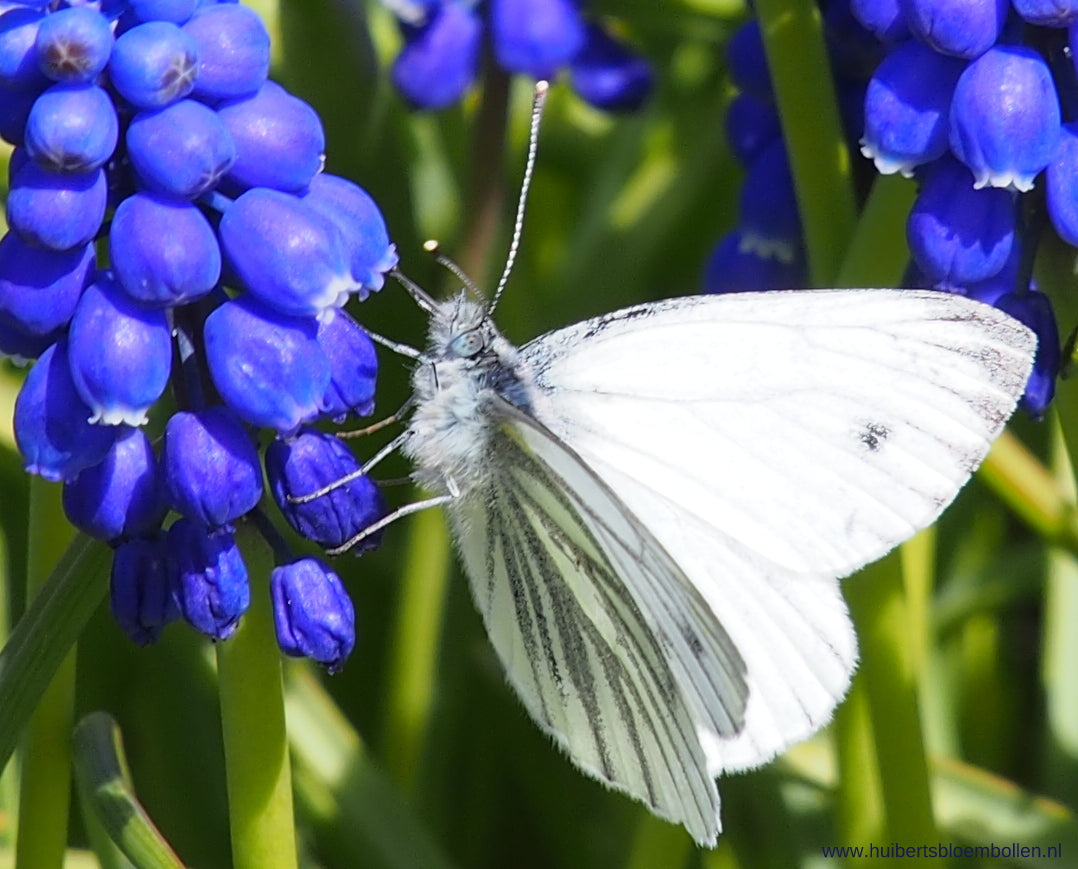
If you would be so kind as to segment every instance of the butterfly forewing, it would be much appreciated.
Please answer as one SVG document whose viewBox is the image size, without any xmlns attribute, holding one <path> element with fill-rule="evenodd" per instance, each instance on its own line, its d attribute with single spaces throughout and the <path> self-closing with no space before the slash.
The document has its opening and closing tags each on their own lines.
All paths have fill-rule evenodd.
<svg viewBox="0 0 1078 869">
<path fill-rule="evenodd" d="M 878 557 L 938 516 L 983 458 L 1020 396 L 1031 366 L 1034 338 L 1024 327 L 1000 312 L 963 298 L 934 292 L 862 290 L 747 294 L 679 299 L 614 313 L 544 336 L 521 350 L 543 400 L 534 401 L 535 415 L 603 481 L 639 524 L 647 527 L 709 604 L 747 664 L 750 698 L 744 726 L 733 736 L 704 737 L 715 771 L 756 765 L 826 722 L 847 684 L 856 659 L 855 639 L 835 579 Z"/>
<path fill-rule="evenodd" d="M 490 445 L 491 485 L 453 505 L 451 512 L 476 601 L 509 677 L 535 720 L 561 744 L 576 763 L 605 782 L 644 801 L 656 814 L 684 824 L 699 842 L 713 842 L 718 831 L 718 795 L 701 742 L 700 729 L 729 738 L 742 727 L 747 694 L 742 659 L 704 601 L 649 532 L 633 519 L 586 466 L 535 422 L 503 402 L 497 413 L 502 419 Z"/>
</svg>

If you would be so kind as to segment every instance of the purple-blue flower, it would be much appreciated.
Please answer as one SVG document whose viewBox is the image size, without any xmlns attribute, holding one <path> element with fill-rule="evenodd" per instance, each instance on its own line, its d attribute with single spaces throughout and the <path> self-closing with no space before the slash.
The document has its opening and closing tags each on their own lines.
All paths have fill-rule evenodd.
<svg viewBox="0 0 1078 869">
<path fill-rule="evenodd" d="M 439 110 L 457 102 L 476 80 L 486 37 L 494 61 L 508 73 L 522 73 L 537 79 L 550 79 L 562 69 L 571 69 L 573 86 L 581 97 L 599 108 L 624 111 L 638 106 L 650 88 L 650 68 L 599 24 L 586 22 L 578 0 L 490 0 L 482 5 L 468 0 L 423 0 L 415 3 L 397 4 L 404 44 L 392 67 L 392 78 L 398 90 L 414 107 Z"/>
<path fill-rule="evenodd" d="M 184 199 L 194 199 L 216 187 L 236 160 L 236 148 L 230 133 L 217 112 L 196 100 L 184 99 L 162 109 L 139 112 L 131 121 L 125 136 L 128 155 L 141 183 L 150 190 Z"/>
<path fill-rule="evenodd" d="M 330 365 L 330 382 L 323 397 L 322 412 L 336 423 L 343 422 L 347 414 L 368 415 L 373 412 L 377 369 L 377 357 L 373 342 L 363 329 L 344 310 L 332 310 L 318 324 L 317 340 Z"/>
<path fill-rule="evenodd" d="M 262 303 L 280 312 L 296 316 L 315 316 L 329 308 L 343 305 L 349 293 L 359 288 L 351 272 L 350 255 L 345 236 L 334 220 L 302 199 L 280 191 L 259 187 L 244 193 L 225 211 L 219 229 L 223 251 L 234 274 L 246 289 Z"/>
<path fill-rule="evenodd" d="M 192 412 L 180 411 L 173 415 L 166 426 L 162 451 L 162 466 L 165 487 L 170 505 L 181 514 L 208 526 L 221 526 L 234 522 L 256 506 L 262 495 L 262 476 L 256 447 L 244 426 L 231 410 L 219 405 Z"/>
<path fill-rule="evenodd" d="M 372 197 L 359 186 L 339 176 L 320 173 L 310 183 L 301 200 L 329 219 L 342 232 L 348 253 L 351 276 L 358 285 L 356 292 L 360 301 L 365 300 L 369 291 L 379 291 L 384 284 L 386 273 L 397 265 L 398 259 L 396 248 L 390 241 L 384 218 Z"/>
<path fill-rule="evenodd" d="M 322 174 L 326 148 L 322 122 L 312 107 L 269 80 L 270 37 L 257 13 L 237 3 L 196 0 L 109 0 L 105 3 L 0 3 L 0 136 L 18 146 L 11 155 L 6 206 L 9 230 L 0 241 L 0 353 L 21 360 L 37 358 L 16 400 L 15 438 L 28 470 L 64 485 L 64 507 L 75 526 L 116 546 L 112 584 L 112 608 L 121 627 L 138 643 L 152 642 L 179 608 L 188 622 L 216 640 L 230 635 L 249 602 L 248 576 L 230 525 L 256 509 L 263 487 L 256 426 L 292 437 L 305 422 L 372 411 L 377 365 L 371 340 L 341 305 L 353 294 L 361 300 L 381 287 L 398 258 L 380 210 L 366 191 L 344 178 Z M 377 488 L 366 478 L 347 488 L 360 498 L 351 511 L 374 521 L 385 512 Z M 167 389 L 175 403 L 159 447 L 137 426 L 146 421 Z M 333 652 L 312 633 L 311 655 L 335 667 L 348 651 Z M 295 612 L 298 638 L 326 615 L 310 607 Z M 294 560 L 257 515 L 255 521 L 285 561 Z M 159 528 L 169 505 L 183 515 L 165 534 Z"/>
<path fill-rule="evenodd" d="M 226 302 L 207 317 L 204 332 L 207 363 L 215 385 L 224 400 L 241 418 L 254 425 L 272 428 L 283 433 L 293 432 L 304 422 L 315 419 L 321 412 L 323 399 L 331 377 L 329 362 L 317 342 L 317 321 L 313 318 L 297 317 L 281 313 L 246 295 Z"/>
<path fill-rule="evenodd" d="M 112 51 L 114 38 L 107 21 L 100 13 L 87 7 L 74 6 L 43 17 L 36 38 L 35 47 L 41 69 L 50 78 L 57 81 L 91 82 L 104 70 Z"/>
<path fill-rule="evenodd" d="M 355 618 L 353 605 L 338 576 L 319 559 L 305 558 L 273 569 L 270 584 L 275 627 L 279 646 L 288 655 L 310 658 L 326 666 L 330 673 L 338 671 L 353 649 L 355 641 Z"/>
<path fill-rule="evenodd" d="M 65 251 L 36 247 L 22 239 L 17 232 L 10 232 L 0 240 L 0 312 L 11 318 L 11 324 L 27 334 L 45 335 L 67 326 L 71 319 L 81 295 L 94 276 L 94 252 L 91 244 Z"/>
<path fill-rule="evenodd" d="M 75 478 L 66 482 L 63 489 L 63 509 L 71 523 L 88 534 L 109 541 L 147 535 L 157 530 L 166 512 L 161 477 L 153 447 L 142 429 L 122 427 L 112 445 L 101 462 L 79 472 Z"/>
<path fill-rule="evenodd" d="M 66 340 L 59 340 L 44 351 L 31 369 L 15 403 L 14 418 L 14 434 L 27 471 L 54 482 L 72 479 L 82 470 L 98 463 L 105 457 L 117 433 L 116 428 L 91 424 L 90 419 L 92 412 L 78 393 L 70 371 Z"/>
<path fill-rule="evenodd" d="M 301 192 L 322 168 L 325 149 L 325 137 L 320 118 L 310 105 L 289 93 L 272 81 L 267 81 L 255 94 L 224 102 L 217 107 L 218 115 L 224 123 L 235 145 L 237 156 L 227 175 L 229 182 L 241 190 L 263 187 L 295 193 Z"/>
<path fill-rule="evenodd" d="M 249 606 L 250 594 L 247 569 L 232 532 L 228 528 L 209 529 L 188 518 L 179 518 L 170 528 L 167 535 L 168 553 L 173 565 L 173 592 L 183 617 L 191 626 L 215 640 L 225 640 L 236 630 L 240 618 Z"/>
<path fill-rule="evenodd" d="M 200 58 L 197 44 L 191 36 L 173 23 L 165 21 L 152 21 L 137 25 L 123 33 L 116 41 L 109 64 L 111 81 L 120 94 L 133 105 L 142 108 L 159 108 L 186 96 L 193 90 L 198 73 Z"/>
<path fill-rule="evenodd" d="M 1019 46 L 999 45 L 990 49 L 966 68 L 956 85 L 950 113 L 950 145 L 955 155 L 973 171 L 977 186 L 1011 187 L 1023 192 L 1032 189 L 1035 177 L 1054 157 L 1060 133 L 1061 117 L 1057 93 L 1047 64 L 1034 50 Z"/>
<path fill-rule="evenodd" d="M 874 161 L 878 172 L 885 174 L 899 172 L 908 175 L 918 166 L 939 158 L 947 151 L 949 144 L 949 110 L 956 84 L 965 67 L 963 61 L 940 54 L 916 40 L 909 40 L 895 47 L 878 67 L 869 82 L 865 96 L 864 135 L 861 141 L 862 153 Z"/>
<path fill-rule="evenodd" d="M 311 501 L 297 503 L 294 499 L 309 495 L 359 472 L 361 465 L 338 437 L 307 428 L 291 439 L 277 439 L 267 448 L 265 463 L 271 493 L 284 516 L 299 534 L 327 548 L 338 547 L 386 514 L 385 501 L 376 484 L 368 476 L 358 476 Z M 364 542 L 363 549 L 376 546 L 382 536 L 377 532 Z"/>
<path fill-rule="evenodd" d="M 720 240 L 706 262 L 702 285 L 703 292 L 710 293 L 738 292 L 795 288 L 804 285 L 806 278 L 804 261 L 800 255 L 788 262 L 774 257 L 764 257 L 744 247 L 741 233 L 735 230 Z"/>
<path fill-rule="evenodd" d="M 1056 378 L 1060 372 L 1061 354 L 1058 329 L 1050 300 L 1043 294 L 1032 288 L 1023 292 L 1018 291 L 1002 296 L 995 305 L 1027 326 L 1037 334 L 1038 344 L 1032 373 L 1018 405 L 1035 419 L 1040 419 L 1054 396 Z"/>
<path fill-rule="evenodd" d="M 973 176 L 965 166 L 948 157 L 926 168 L 919 193 L 907 222 L 907 238 L 915 261 L 932 284 L 959 287 L 991 277 L 1004 267 L 1015 241 L 1017 215 L 1014 193 L 998 188 L 975 189 Z"/>
<path fill-rule="evenodd" d="M 149 409 L 164 392 L 171 369 L 172 350 L 168 320 L 164 310 L 144 307 L 132 299 L 108 272 L 101 272 L 94 283 L 82 293 L 71 322 L 69 355 L 72 377 L 79 395 L 93 411 L 91 421 L 112 425 L 123 423 L 141 426 L 146 420 Z"/>
<path fill-rule="evenodd" d="M 238 4 L 220 4 L 216 5 L 203 5 L 182 28 L 198 46 L 200 60 L 194 95 L 209 102 L 254 95 L 267 80 L 270 62 L 270 37 L 260 17 L 253 10 Z"/>
<path fill-rule="evenodd" d="M 144 646 L 156 641 L 165 626 L 178 617 L 179 611 L 174 594 L 172 574 L 173 568 L 163 534 L 145 538 L 138 538 L 125 542 L 116 549 L 111 570 L 110 597 L 111 611 L 121 629 L 137 644 Z"/>
<path fill-rule="evenodd" d="M 1048 213 L 1053 226 L 1062 239 L 1072 246 L 1078 246 L 1078 124 L 1072 123 L 1063 125 L 1058 148 L 1054 160 L 1047 166 L 1045 188 Z"/>
<path fill-rule="evenodd" d="M 186 303 L 202 297 L 215 288 L 221 272 L 221 252 L 215 233 L 202 212 L 191 203 L 157 194 L 141 192 L 124 199 L 115 211 L 109 233 L 113 270 L 120 285 L 131 298 L 149 307 L 169 307 Z"/>
<path fill-rule="evenodd" d="M 58 173 L 71 172 L 85 173 L 100 168 L 112 155 L 117 143 L 119 126 L 115 109 L 107 93 L 97 85 L 83 83 L 69 84 L 62 83 L 51 86 L 35 99 L 26 121 L 25 142 L 28 154 L 42 167 Z"/>
<path fill-rule="evenodd" d="M 977 57 L 992 47 L 1000 36 L 1010 5 L 1009 0 L 901 0 L 901 6 L 906 24 L 913 35 L 941 53 L 968 59 Z"/>
<path fill-rule="evenodd" d="M 23 239 L 36 245 L 62 251 L 86 245 L 96 236 L 105 215 L 107 200 L 107 186 L 104 170 L 97 169 L 84 173 L 56 174 L 29 159 L 13 173 L 6 209 L 8 223 Z"/>
</svg>

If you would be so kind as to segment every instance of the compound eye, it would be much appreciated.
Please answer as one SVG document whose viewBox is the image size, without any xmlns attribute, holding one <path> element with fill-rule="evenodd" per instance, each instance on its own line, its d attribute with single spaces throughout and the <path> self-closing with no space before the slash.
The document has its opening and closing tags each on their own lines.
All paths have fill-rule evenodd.
<svg viewBox="0 0 1078 869">
<path fill-rule="evenodd" d="M 484 337 L 479 329 L 473 329 L 453 337 L 449 348 L 453 355 L 464 358 L 474 357 L 484 349 Z"/>
</svg>

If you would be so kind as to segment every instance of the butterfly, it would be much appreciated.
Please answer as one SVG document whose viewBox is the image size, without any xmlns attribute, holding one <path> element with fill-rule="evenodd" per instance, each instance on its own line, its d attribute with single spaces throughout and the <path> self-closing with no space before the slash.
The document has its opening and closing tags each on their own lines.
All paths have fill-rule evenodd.
<svg viewBox="0 0 1078 869">
<path fill-rule="evenodd" d="M 362 469 L 398 448 L 415 463 L 414 477 L 433 497 L 400 508 L 335 549 L 340 553 L 405 514 L 444 505 L 476 606 L 509 680 L 529 714 L 581 770 L 685 828 L 699 845 L 715 845 L 721 826 L 717 775 L 757 766 L 824 725 L 847 690 L 857 659 L 856 637 L 837 581 L 933 523 L 979 465 L 1025 391 L 1036 348 L 1036 335 L 1005 313 L 962 296 L 932 291 L 883 289 L 792 290 L 688 297 L 637 305 L 551 332 L 517 349 L 498 331 L 491 318 L 517 251 L 546 85 L 536 88 L 529 153 L 508 260 L 492 300 L 487 303 L 455 265 L 440 257 L 469 290 L 439 302 L 397 272 L 396 276 L 430 318 L 425 353 L 371 334 L 379 342 L 416 360 L 407 428 Z"/>
<path fill-rule="evenodd" d="M 412 294 L 431 316 L 428 345 L 414 369 L 410 422 L 393 444 L 416 464 L 415 479 L 436 495 L 397 511 L 360 535 L 425 506 L 445 505 L 474 600 L 507 677 L 532 718 L 584 772 L 686 828 L 698 844 L 714 845 L 721 827 L 716 776 L 757 766 L 824 725 L 847 690 L 857 659 L 856 638 L 837 582 L 935 521 L 976 469 L 1015 408 L 1030 373 L 1036 346 L 1035 334 L 1003 312 L 964 297 L 935 291 L 880 289 L 774 291 L 679 298 L 631 307 L 550 332 L 517 349 L 497 329 L 484 302 L 465 293 L 438 303 L 411 285 Z"/>
</svg>

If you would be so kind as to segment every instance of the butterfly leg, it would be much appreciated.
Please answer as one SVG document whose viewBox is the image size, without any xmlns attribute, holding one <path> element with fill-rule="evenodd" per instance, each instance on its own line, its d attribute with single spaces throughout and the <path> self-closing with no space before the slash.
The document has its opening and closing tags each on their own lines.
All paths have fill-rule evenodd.
<svg viewBox="0 0 1078 869">
<path fill-rule="evenodd" d="M 419 501 L 400 507 L 369 526 L 363 529 L 339 546 L 325 551 L 328 555 L 335 556 L 346 552 L 367 537 L 382 529 L 400 518 L 425 509 L 442 506 L 454 500 L 457 495 L 451 494 L 444 494 Z"/>
<path fill-rule="evenodd" d="M 346 475 L 318 489 L 304 495 L 299 496 L 289 495 L 287 499 L 289 503 L 302 504 L 311 502 L 367 474 L 387 456 L 399 449 L 409 435 L 408 431 L 404 432 L 387 444 L 367 462 L 357 470 Z"/>
</svg>

